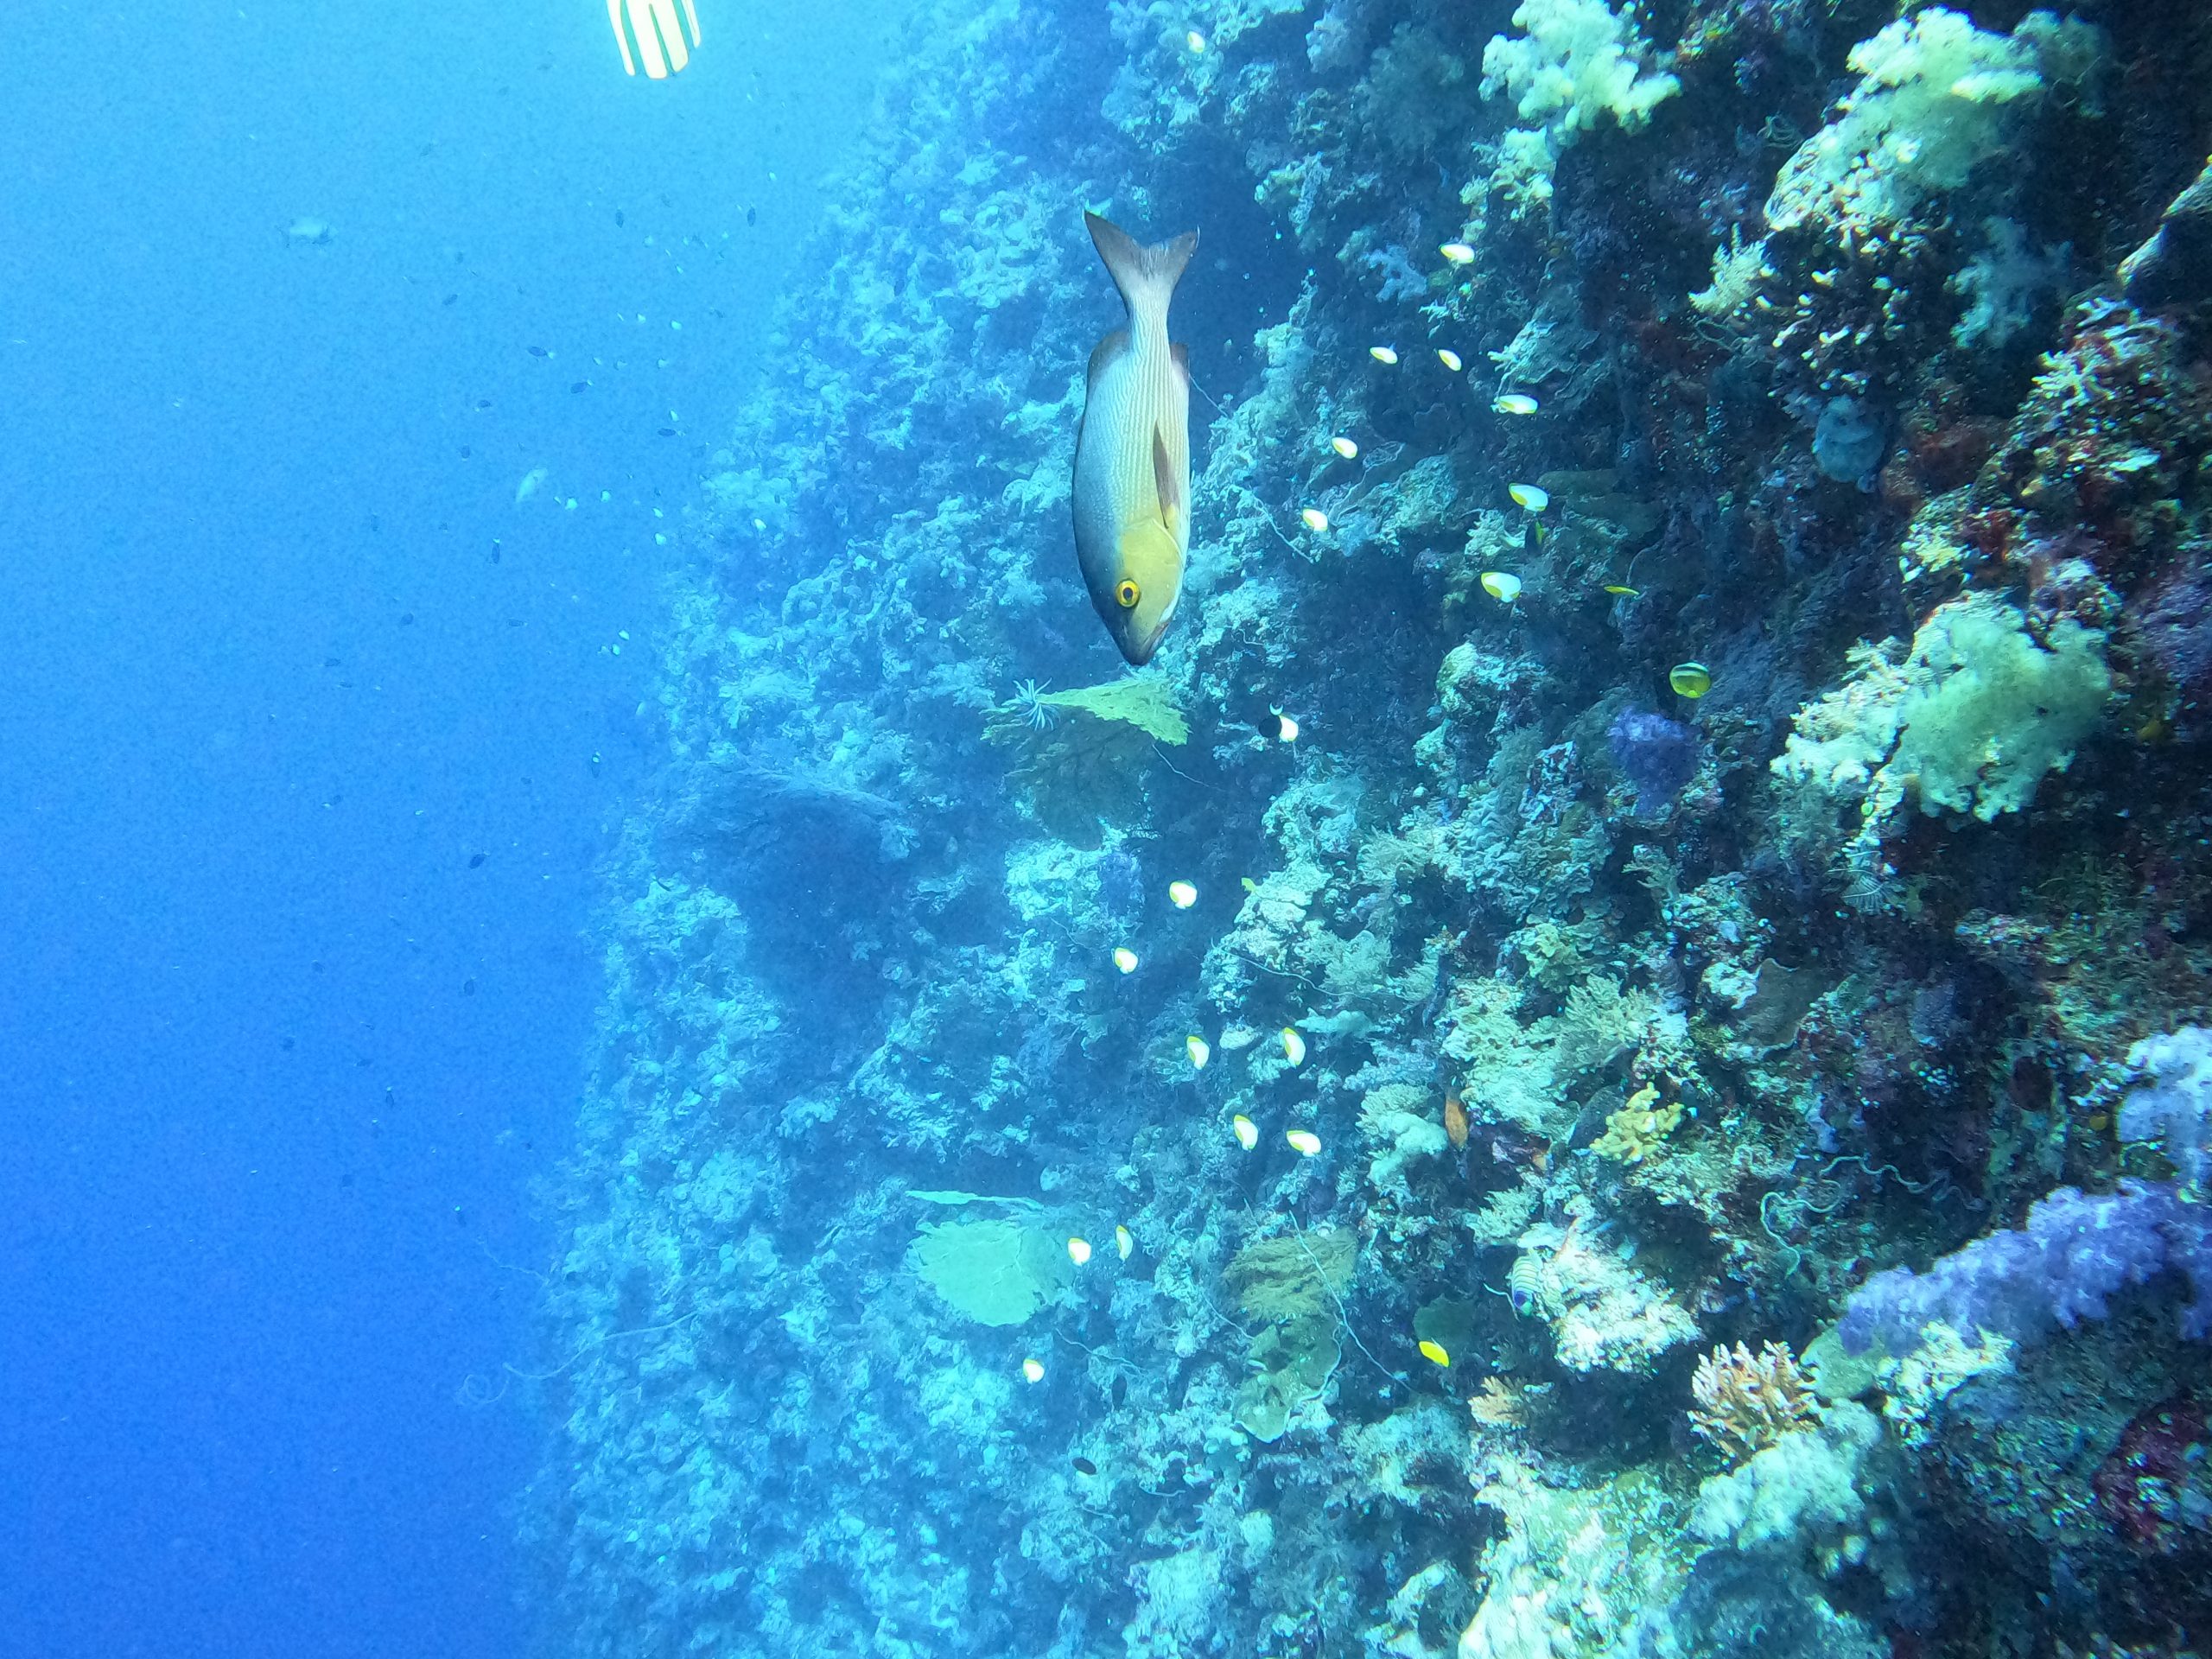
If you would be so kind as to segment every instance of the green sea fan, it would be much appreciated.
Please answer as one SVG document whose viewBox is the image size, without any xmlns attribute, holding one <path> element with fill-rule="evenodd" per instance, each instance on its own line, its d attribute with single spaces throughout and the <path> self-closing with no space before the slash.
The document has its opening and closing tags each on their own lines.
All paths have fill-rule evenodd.
<svg viewBox="0 0 2212 1659">
<path fill-rule="evenodd" d="M 908 1252 L 907 1264 L 955 1309 L 983 1325 L 1003 1326 L 1022 1324 L 1072 1279 L 1072 1268 L 1063 1245 L 1038 1229 L 1006 1218 L 925 1224 Z"/>
<path fill-rule="evenodd" d="M 1160 677 L 1135 676 L 1087 687 L 1050 692 L 1040 690 L 1033 682 L 1025 683 L 1010 705 L 993 712 L 1040 729 L 1049 728 L 1052 709 L 1074 709 L 1136 728 L 1159 741 L 1179 746 L 1189 741 L 1189 725 L 1167 683 Z"/>
</svg>

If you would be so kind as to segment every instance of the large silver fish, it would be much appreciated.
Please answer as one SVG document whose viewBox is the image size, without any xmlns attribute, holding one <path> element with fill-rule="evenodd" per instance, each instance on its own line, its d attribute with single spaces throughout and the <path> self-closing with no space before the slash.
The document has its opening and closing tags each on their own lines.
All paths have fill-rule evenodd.
<svg viewBox="0 0 2212 1659">
<path fill-rule="evenodd" d="M 1128 327 L 1106 334 L 1090 359 L 1084 411 L 1077 437 L 1072 488 L 1074 531 L 1079 564 L 1094 605 L 1127 661 L 1140 665 L 1152 658 L 1179 597 L 1187 544 L 1190 481 L 1188 413 L 1190 383 L 1185 347 L 1168 340 L 1167 313 L 1173 293 L 1199 240 L 1194 230 L 1160 245 L 1146 247 L 1104 219 L 1086 211 L 1086 226 L 1128 308 Z"/>
</svg>

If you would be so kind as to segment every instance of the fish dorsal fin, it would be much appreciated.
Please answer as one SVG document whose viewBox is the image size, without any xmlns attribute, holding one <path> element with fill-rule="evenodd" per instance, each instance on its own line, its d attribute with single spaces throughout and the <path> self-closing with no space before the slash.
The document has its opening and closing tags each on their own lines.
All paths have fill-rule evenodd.
<svg viewBox="0 0 2212 1659">
<path fill-rule="evenodd" d="M 1110 365 L 1129 349 L 1129 334 L 1126 329 L 1117 329 L 1106 334 L 1095 348 L 1089 360 L 1086 379 L 1086 393 L 1094 389 L 1100 377 Z"/>
<path fill-rule="evenodd" d="M 1182 481 L 1172 462 L 1163 431 L 1156 425 L 1153 431 L 1152 459 L 1156 493 L 1162 519 L 1171 531 L 1179 533 L 1183 514 Z"/>
</svg>

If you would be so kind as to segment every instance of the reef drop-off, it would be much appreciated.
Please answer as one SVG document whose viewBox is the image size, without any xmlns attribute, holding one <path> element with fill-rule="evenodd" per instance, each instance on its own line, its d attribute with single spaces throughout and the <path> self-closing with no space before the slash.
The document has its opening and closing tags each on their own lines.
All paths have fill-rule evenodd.
<svg viewBox="0 0 2212 1659">
<path fill-rule="evenodd" d="M 735 431 L 682 531 L 692 561 L 659 639 L 664 764 L 610 873 L 605 1007 L 563 1205 L 538 1395 L 550 1441 L 526 1510 L 553 1651 L 580 1656 L 1348 1656 L 2182 1654 L 2212 1633 L 2211 1350 L 2198 1338 L 2212 1011 L 2212 295 L 2203 276 L 2212 13 L 2183 4 L 1957 10 L 1791 0 L 1609 10 L 1600 0 L 1047 4 L 924 5 Z M 1069 476 L 1087 354 L 1115 316 L 1082 225 L 1086 205 L 1147 238 L 1204 227 L 1174 309 L 1194 383 L 1190 561 L 1173 630 L 1134 683 L 1091 614 L 1071 547 Z"/>
</svg>

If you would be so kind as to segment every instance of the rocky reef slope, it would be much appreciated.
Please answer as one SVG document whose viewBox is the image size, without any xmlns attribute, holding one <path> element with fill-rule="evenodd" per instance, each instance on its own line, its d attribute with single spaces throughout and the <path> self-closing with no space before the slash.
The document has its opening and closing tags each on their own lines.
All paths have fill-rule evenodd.
<svg viewBox="0 0 2212 1659">
<path fill-rule="evenodd" d="M 584 1656 L 2175 1654 L 2212 1630 L 2203 1171 L 2212 1066 L 2212 13 L 2183 0 L 1897 13 L 1866 0 L 1192 0 L 1188 3 L 927 4 L 741 424 L 687 526 L 696 563 L 663 640 L 667 764 L 614 872 L 607 993 L 550 1316 L 551 1448 L 530 1511 L 563 1651 Z M 1085 356 L 1118 311 L 1080 226 L 1086 204 L 1151 237 L 1204 230 L 1173 315 L 1199 387 L 1191 588 L 1167 643 L 1133 689 L 1086 605 L 1069 544 L 1067 484 Z"/>
</svg>

